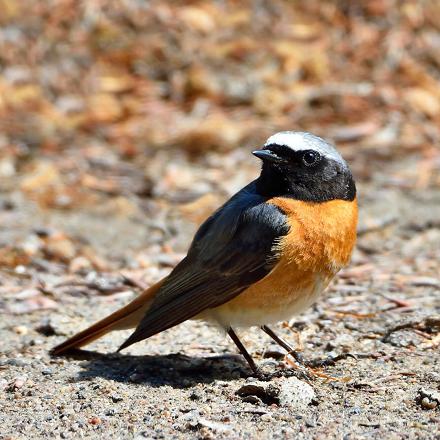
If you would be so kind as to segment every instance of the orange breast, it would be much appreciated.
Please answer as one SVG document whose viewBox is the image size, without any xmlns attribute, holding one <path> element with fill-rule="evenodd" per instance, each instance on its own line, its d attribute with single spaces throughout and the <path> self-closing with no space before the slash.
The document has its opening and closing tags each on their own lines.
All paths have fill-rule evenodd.
<svg viewBox="0 0 440 440">
<path fill-rule="evenodd" d="M 236 313 L 245 309 L 264 310 L 268 314 L 272 309 L 282 316 L 284 309 L 295 311 L 308 307 L 325 288 L 336 273 L 349 262 L 356 239 L 356 232 L 358 213 L 356 200 L 352 202 L 337 200 L 321 203 L 306 202 L 285 198 L 274 198 L 270 202 L 282 209 L 289 218 L 290 230 L 289 234 L 281 239 L 277 247 L 280 253 L 280 259 L 276 266 L 267 276 L 232 300 L 219 308 L 222 313 Z"/>
<path fill-rule="evenodd" d="M 274 198 L 269 202 L 281 208 L 288 217 L 291 228 L 290 233 L 280 241 L 281 260 L 287 260 L 286 263 L 293 262 L 301 269 L 305 270 L 337 272 L 341 268 L 348 264 L 356 239 L 356 234 L 358 215 L 357 200 L 351 201 L 336 200 L 320 203 L 306 202 L 284 198 Z"/>
</svg>

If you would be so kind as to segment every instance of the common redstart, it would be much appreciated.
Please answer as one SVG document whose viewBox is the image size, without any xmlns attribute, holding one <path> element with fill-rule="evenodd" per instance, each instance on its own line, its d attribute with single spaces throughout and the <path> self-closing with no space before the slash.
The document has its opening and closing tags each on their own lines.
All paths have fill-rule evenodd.
<svg viewBox="0 0 440 440">
<path fill-rule="evenodd" d="M 355 183 L 348 165 L 332 145 L 321 138 L 309 133 L 285 131 L 272 135 L 260 150 L 252 151 L 262 162 L 261 175 L 234 195 L 202 224 L 196 233 L 186 256 L 169 275 L 148 289 L 126 306 L 67 340 L 53 349 L 53 354 L 62 354 L 73 348 L 81 347 L 114 330 L 136 328 L 118 351 L 189 319 L 202 319 L 215 322 L 225 329 L 247 361 L 254 372 L 258 373 L 257 366 L 233 330 L 237 327 L 258 326 L 288 351 L 292 348 L 266 325 L 288 320 L 314 303 L 338 271 L 348 263 L 355 243 L 358 213 Z"/>
</svg>

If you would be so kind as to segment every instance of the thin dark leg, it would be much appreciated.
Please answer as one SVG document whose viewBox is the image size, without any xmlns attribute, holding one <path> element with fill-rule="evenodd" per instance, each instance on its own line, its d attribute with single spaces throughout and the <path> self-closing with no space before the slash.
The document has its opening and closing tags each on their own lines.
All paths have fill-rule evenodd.
<svg viewBox="0 0 440 440">
<path fill-rule="evenodd" d="M 335 365 L 336 361 L 350 357 L 357 359 L 356 356 L 349 353 L 345 353 L 332 357 L 330 356 L 324 359 L 308 360 L 306 361 L 301 354 L 297 352 L 284 340 L 275 334 L 270 328 L 266 326 L 262 326 L 261 329 L 265 332 L 276 342 L 282 347 L 288 351 L 288 354 L 292 355 L 298 363 L 304 366 L 312 368 L 319 367 L 330 366 Z"/>
<path fill-rule="evenodd" d="M 292 347 L 284 340 L 277 335 L 276 336 L 275 332 L 265 325 L 261 326 L 261 328 L 264 332 L 268 334 L 274 341 L 282 347 L 290 354 L 294 357 L 297 362 L 303 365 L 305 364 L 305 362 L 302 356 Z"/>
<path fill-rule="evenodd" d="M 259 372 L 258 368 L 253 359 L 244 346 L 232 328 L 229 328 L 227 332 L 228 334 L 236 345 L 240 352 L 244 357 L 248 363 L 253 372 L 258 376 Z"/>
</svg>

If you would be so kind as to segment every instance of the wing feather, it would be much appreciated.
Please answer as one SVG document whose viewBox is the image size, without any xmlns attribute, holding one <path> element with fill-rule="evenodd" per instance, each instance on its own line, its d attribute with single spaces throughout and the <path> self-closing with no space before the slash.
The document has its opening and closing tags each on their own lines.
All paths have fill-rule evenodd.
<svg viewBox="0 0 440 440">
<path fill-rule="evenodd" d="M 267 200 L 253 192 L 247 187 L 235 196 L 203 224 L 196 235 L 185 259 L 177 265 L 161 287 L 153 303 L 134 332 L 121 346 L 119 350 L 180 323 L 195 316 L 204 310 L 218 306 L 230 300 L 269 273 L 277 261 L 276 246 L 280 238 L 289 232 L 286 216 L 276 206 L 266 203 Z"/>
</svg>

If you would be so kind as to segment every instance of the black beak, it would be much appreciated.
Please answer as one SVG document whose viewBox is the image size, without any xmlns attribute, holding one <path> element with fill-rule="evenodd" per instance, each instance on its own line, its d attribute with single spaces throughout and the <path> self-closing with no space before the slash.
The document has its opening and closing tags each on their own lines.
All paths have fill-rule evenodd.
<svg viewBox="0 0 440 440">
<path fill-rule="evenodd" d="M 279 163 L 284 161 L 283 159 L 271 151 L 266 149 L 261 149 L 263 150 L 256 150 L 251 153 L 255 155 L 255 156 L 263 161 L 265 161 L 275 163 Z"/>
</svg>

